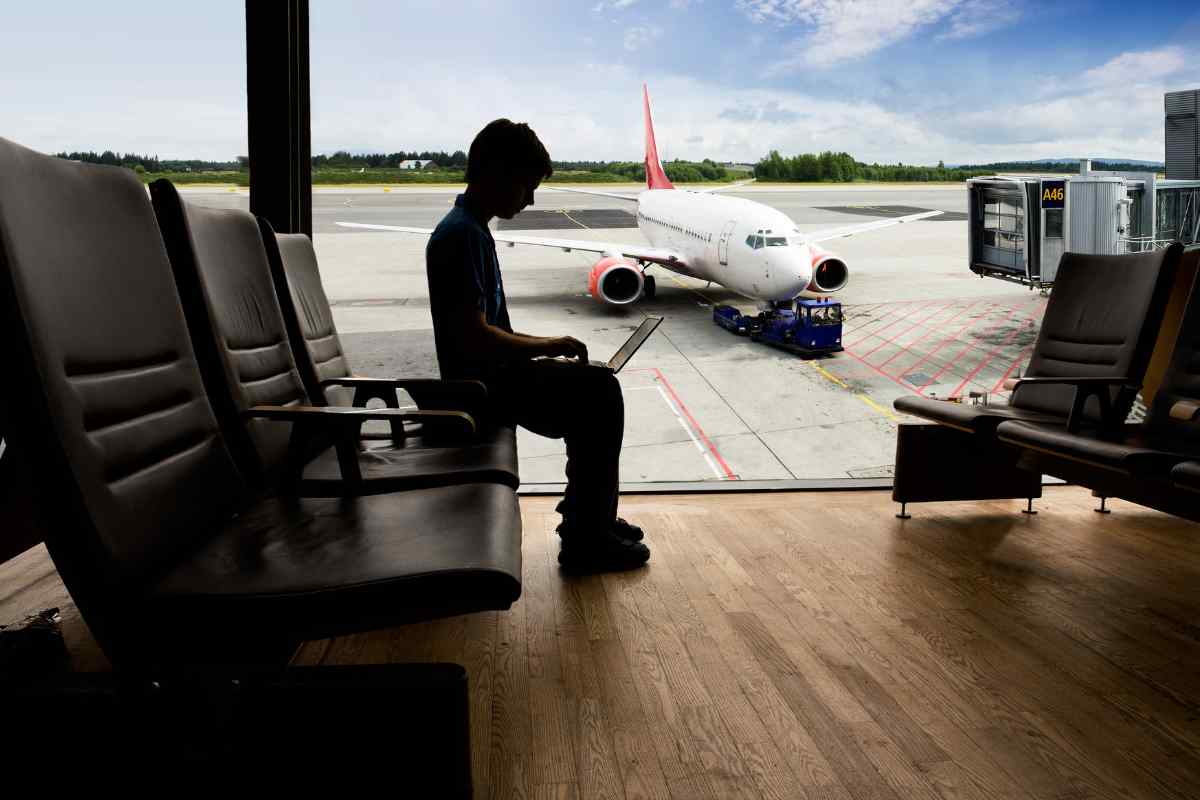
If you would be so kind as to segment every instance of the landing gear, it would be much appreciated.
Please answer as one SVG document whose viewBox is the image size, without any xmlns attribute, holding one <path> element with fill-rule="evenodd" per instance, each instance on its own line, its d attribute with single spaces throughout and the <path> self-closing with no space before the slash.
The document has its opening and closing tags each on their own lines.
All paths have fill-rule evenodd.
<svg viewBox="0 0 1200 800">
<path fill-rule="evenodd" d="M 643 292 L 643 297 L 646 299 L 653 300 L 656 295 L 656 282 L 654 276 L 644 275 Z"/>
</svg>

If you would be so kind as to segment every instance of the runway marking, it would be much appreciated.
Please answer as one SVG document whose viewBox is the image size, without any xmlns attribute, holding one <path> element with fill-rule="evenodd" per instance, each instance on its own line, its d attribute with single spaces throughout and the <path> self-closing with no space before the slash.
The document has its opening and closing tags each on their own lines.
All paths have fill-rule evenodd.
<svg viewBox="0 0 1200 800">
<path fill-rule="evenodd" d="M 923 385 L 919 388 L 919 393 L 923 393 L 926 388 L 934 383 L 945 372 L 958 364 L 961 359 L 972 349 L 983 349 L 971 343 L 967 344 L 957 353 Z M 1012 309 L 1007 317 L 999 322 L 991 325 L 985 329 L 985 333 L 997 329 L 1007 322 L 1012 321 L 1021 312 L 1027 311 L 1037 305 L 1040 298 L 1035 298 L 1034 302 L 1023 306 L 1018 305 Z M 969 325 L 967 329 L 973 326 Z"/>
<path fill-rule="evenodd" d="M 932 327 L 917 339 L 912 342 L 906 347 L 901 349 L 890 358 L 879 365 L 881 369 L 900 355 L 906 352 L 910 352 L 912 347 L 923 340 L 931 334 L 943 332 L 941 327 Z M 962 315 L 979 304 L 983 300 L 976 300 L 963 307 L 955 314 L 946 320 L 942 321 L 939 325 L 945 325 Z M 910 367 L 906 372 L 911 372 L 914 367 Z M 923 362 L 917 361 L 918 364 Z"/>
<path fill-rule="evenodd" d="M 824 377 L 836 385 L 852 393 L 872 409 L 893 422 L 899 422 L 899 418 L 890 410 L 880 405 L 864 393 L 853 390 L 845 381 L 827 370 L 815 362 L 809 362 L 815 370 Z"/>
<path fill-rule="evenodd" d="M 670 383 L 658 368 L 640 368 L 626 371 L 627 372 L 653 372 L 657 383 L 656 387 L 678 421 L 698 448 L 718 480 L 735 480 L 739 479 L 720 454 L 715 445 L 709 438 L 679 397 Z"/>
<path fill-rule="evenodd" d="M 957 396 L 966 385 L 970 381 L 998 354 L 1001 348 L 1009 344 L 1022 330 L 1018 327 L 1011 332 L 1002 342 L 994 347 L 958 385 L 949 395 L 951 398 Z M 1033 305 L 1037 305 L 1039 298 L 1034 303 L 1017 310 L 1026 311 Z M 1006 321 L 1011 321 L 1018 315 L 1014 312 Z M 1027 314 L 1023 318 L 1028 318 Z"/>
</svg>

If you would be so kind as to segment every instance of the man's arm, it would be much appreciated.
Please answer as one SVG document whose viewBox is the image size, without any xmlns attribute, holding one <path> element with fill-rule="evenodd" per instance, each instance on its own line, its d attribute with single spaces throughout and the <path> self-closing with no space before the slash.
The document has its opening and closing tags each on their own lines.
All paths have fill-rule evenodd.
<svg viewBox="0 0 1200 800">
<path fill-rule="evenodd" d="M 538 337 L 508 332 L 487 322 L 485 314 L 470 302 L 457 304 L 448 315 L 453 327 L 453 335 L 448 337 L 459 356 L 469 360 L 485 360 L 498 363 L 527 360 L 538 357 L 550 357 L 563 356 L 586 362 L 588 358 L 586 346 L 572 337 Z"/>
</svg>

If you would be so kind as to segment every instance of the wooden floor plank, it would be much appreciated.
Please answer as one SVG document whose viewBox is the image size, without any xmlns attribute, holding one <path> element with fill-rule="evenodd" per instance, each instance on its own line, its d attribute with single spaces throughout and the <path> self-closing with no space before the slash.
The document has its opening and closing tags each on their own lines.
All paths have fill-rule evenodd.
<svg viewBox="0 0 1200 800">
<path fill-rule="evenodd" d="M 510 609 L 303 644 L 292 661 L 298 665 L 448 660 L 465 665 L 470 679 L 473 770 L 478 798 L 658 800 L 895 800 L 1024 800 L 1191 799 L 1200 780 L 1200 526 L 1118 502 L 1110 516 L 1096 515 L 1087 491 L 1051 487 L 1029 518 L 1015 501 L 914 505 L 912 520 L 898 521 L 886 492 L 857 492 L 628 497 L 621 515 L 645 528 L 654 555 L 646 570 L 568 579 L 558 571 L 555 499 L 523 498 L 523 597 Z M 57 605 L 76 669 L 108 667 L 42 546 L 0 565 L 0 625 Z"/>
</svg>

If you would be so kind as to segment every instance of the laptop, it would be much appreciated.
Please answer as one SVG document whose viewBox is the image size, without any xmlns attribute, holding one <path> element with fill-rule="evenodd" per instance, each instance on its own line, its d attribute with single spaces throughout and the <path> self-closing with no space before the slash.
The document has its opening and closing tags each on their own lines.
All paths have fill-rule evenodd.
<svg viewBox="0 0 1200 800">
<path fill-rule="evenodd" d="M 648 316 L 626 341 L 620 346 L 616 352 L 608 361 L 590 360 L 586 366 L 605 369 L 615 373 L 619 372 L 662 322 L 664 317 Z M 574 364 L 574 360 L 559 357 L 551 360 L 561 361 Z"/>
</svg>

